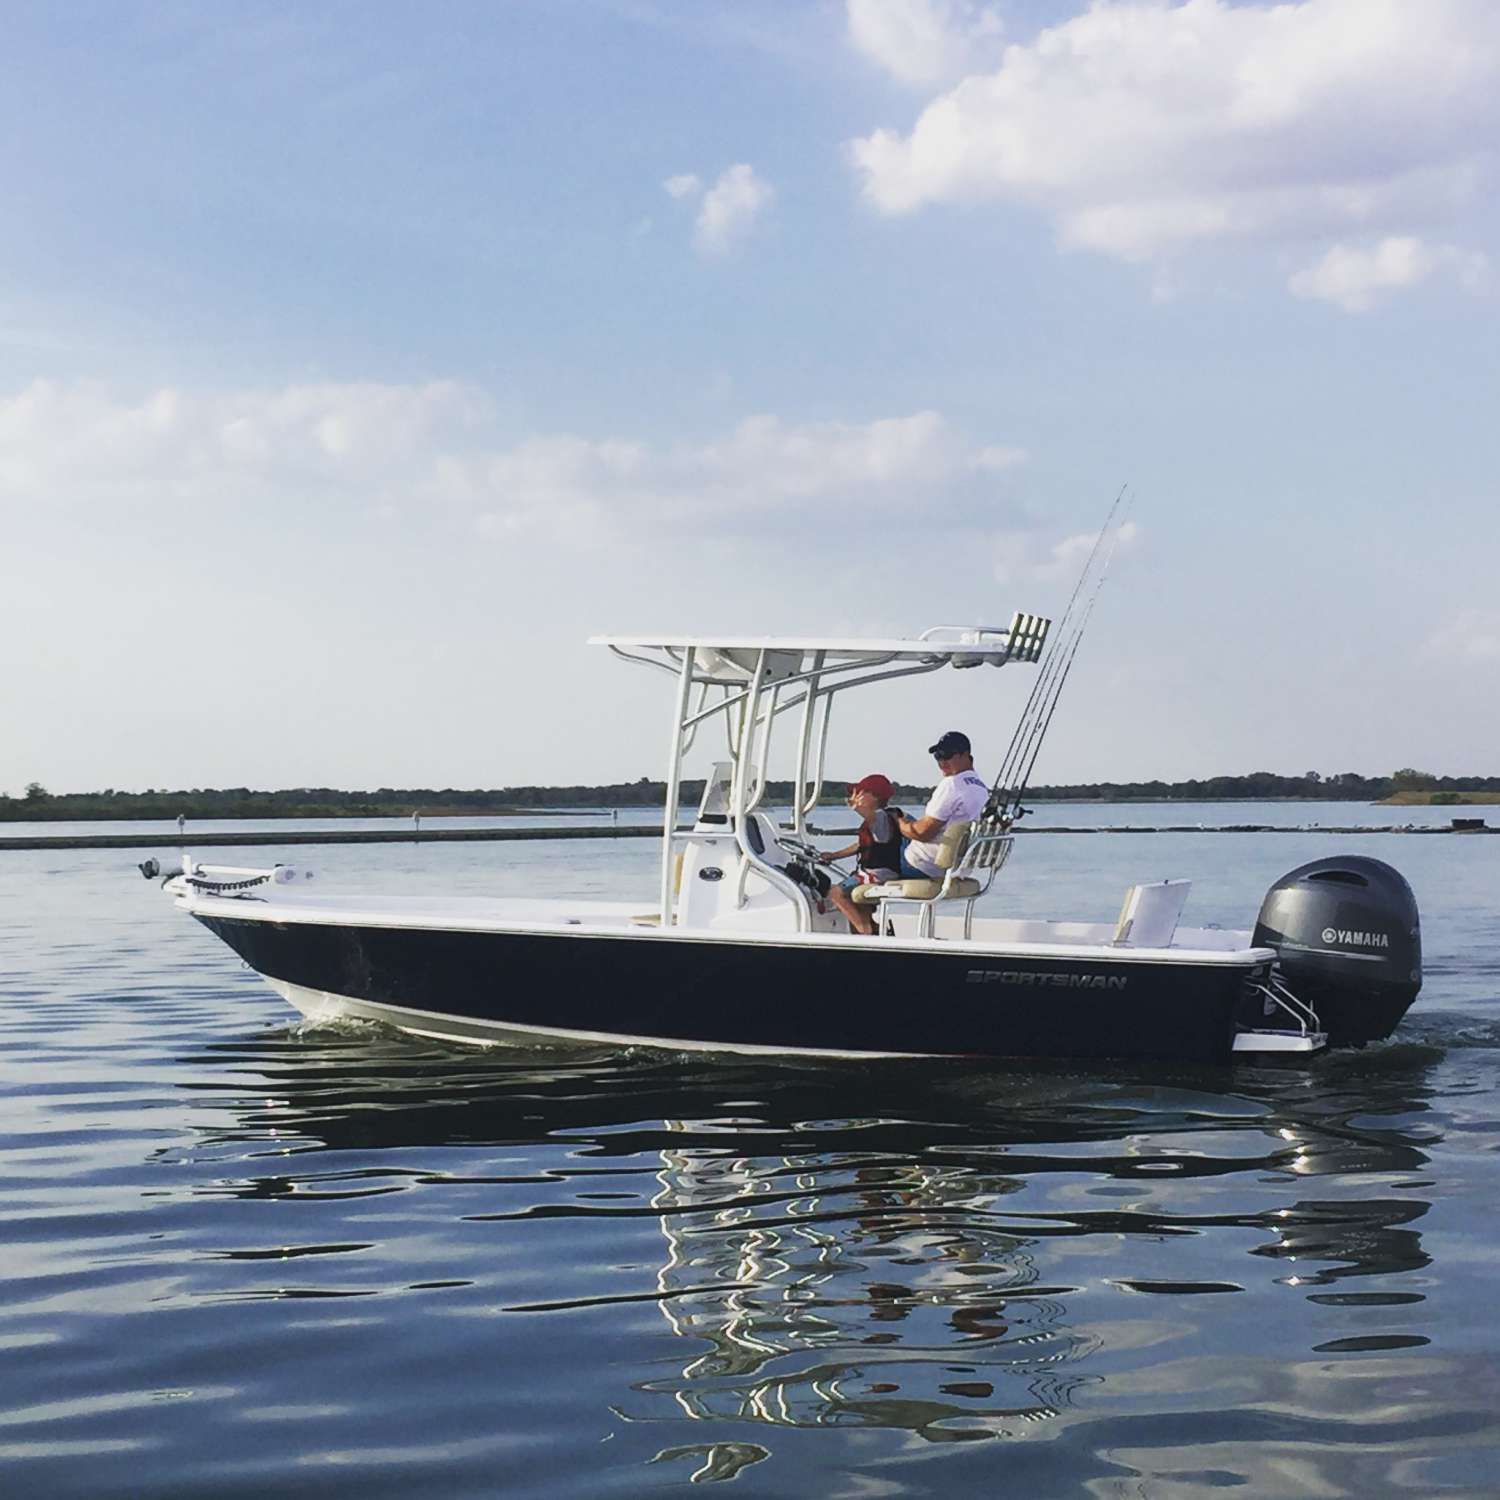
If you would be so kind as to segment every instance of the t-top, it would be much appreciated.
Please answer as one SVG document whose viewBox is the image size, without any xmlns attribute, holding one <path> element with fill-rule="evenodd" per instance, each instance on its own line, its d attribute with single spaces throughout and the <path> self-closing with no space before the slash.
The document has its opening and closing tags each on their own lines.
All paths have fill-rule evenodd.
<svg viewBox="0 0 1500 1500">
<path fill-rule="evenodd" d="M 973 770 L 966 770 L 945 777 L 938 783 L 925 808 L 924 817 L 940 818 L 945 825 L 954 821 L 970 821 L 979 817 L 988 801 L 989 788 Z M 905 857 L 913 865 L 935 879 L 941 879 L 945 873 L 938 863 L 941 838 L 940 833 L 938 839 L 931 842 L 912 840 L 906 846 Z"/>
</svg>

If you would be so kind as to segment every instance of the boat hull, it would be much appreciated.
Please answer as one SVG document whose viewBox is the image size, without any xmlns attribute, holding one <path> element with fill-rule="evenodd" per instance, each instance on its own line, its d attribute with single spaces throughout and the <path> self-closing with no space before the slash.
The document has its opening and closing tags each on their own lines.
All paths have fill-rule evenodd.
<svg viewBox="0 0 1500 1500">
<path fill-rule="evenodd" d="M 193 914 L 297 1007 L 312 1015 L 355 1014 L 385 1020 L 413 1032 L 465 1041 L 601 1041 L 720 1051 L 853 1056 L 951 1056 L 1228 1062 L 1248 981 L 1269 967 L 1261 960 L 1203 962 L 1120 955 L 1032 956 L 931 943 L 838 940 L 818 945 L 704 938 L 682 933 L 442 929 L 235 917 L 198 911 Z"/>
</svg>

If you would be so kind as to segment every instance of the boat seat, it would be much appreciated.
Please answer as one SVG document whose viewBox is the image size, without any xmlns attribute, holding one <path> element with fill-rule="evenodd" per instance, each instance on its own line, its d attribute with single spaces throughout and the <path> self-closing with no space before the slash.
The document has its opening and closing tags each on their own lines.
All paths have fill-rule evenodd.
<svg viewBox="0 0 1500 1500">
<path fill-rule="evenodd" d="M 745 832 L 747 842 L 757 857 L 775 868 L 783 868 L 788 860 L 787 852 L 780 842 L 778 826 L 768 815 L 759 811 L 752 811 L 745 817 Z"/>
<path fill-rule="evenodd" d="M 925 879 L 903 879 L 898 881 L 855 887 L 851 898 L 859 903 L 869 904 L 884 899 L 932 900 L 976 896 L 981 893 L 980 882 L 970 877 L 959 877 L 953 880 Z"/>
<path fill-rule="evenodd" d="M 1191 880 L 1180 879 L 1134 885 L 1128 888 L 1112 941 L 1115 946 L 1162 948 L 1171 946 L 1177 925 L 1191 886 Z"/>
<path fill-rule="evenodd" d="M 877 929 L 883 931 L 892 906 L 908 903 L 918 908 L 917 936 L 933 936 L 935 906 L 942 901 L 960 900 L 966 903 L 964 913 L 964 938 L 972 933 L 973 902 L 983 895 L 1010 853 L 1011 836 L 989 820 L 954 820 L 945 826 L 935 859 L 945 873 L 941 878 L 914 878 L 855 887 L 850 896 L 856 903 L 877 905 Z"/>
</svg>

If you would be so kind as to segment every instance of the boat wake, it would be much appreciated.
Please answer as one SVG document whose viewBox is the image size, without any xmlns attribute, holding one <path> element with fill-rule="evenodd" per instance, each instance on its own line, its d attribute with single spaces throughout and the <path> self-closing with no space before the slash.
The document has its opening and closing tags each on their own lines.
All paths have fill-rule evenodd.
<svg viewBox="0 0 1500 1500">
<path fill-rule="evenodd" d="M 1481 1049 L 1489 1050 L 1500 1048 L 1500 1020 L 1458 1012 L 1433 1012 L 1417 1016 L 1408 1016 L 1396 1037 L 1378 1050 L 1388 1052 L 1418 1046 L 1442 1050 Z"/>
<path fill-rule="evenodd" d="M 307 1039 L 323 1040 L 342 1037 L 359 1038 L 382 1034 L 398 1034 L 395 1028 L 357 1016 L 327 1016 L 305 1017 L 281 1030 L 279 1034 L 292 1041 Z"/>
</svg>

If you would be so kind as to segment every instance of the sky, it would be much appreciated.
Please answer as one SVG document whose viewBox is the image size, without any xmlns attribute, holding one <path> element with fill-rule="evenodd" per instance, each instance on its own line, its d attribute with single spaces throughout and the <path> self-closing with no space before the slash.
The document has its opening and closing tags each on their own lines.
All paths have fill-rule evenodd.
<svg viewBox="0 0 1500 1500">
<path fill-rule="evenodd" d="M 1087 543 L 1127 483 L 1131 518 L 1035 771 L 1038 782 L 1346 771 L 1496 774 L 1500 727 L 1500 211 L 1500 8 L 1490 0 L 721 0 L 449 0 L 444 4 L 9 0 L 0 24 L 0 792 L 219 786 L 490 786 L 610 782 L 664 774 L 672 685 L 584 643 L 597 633 L 915 635 L 928 626 L 1062 612 Z M 829 742 L 833 773 L 931 780 L 925 746 L 950 726 L 970 733 L 981 772 L 996 765 L 1031 681 L 1018 666 L 851 694 Z"/>
</svg>

